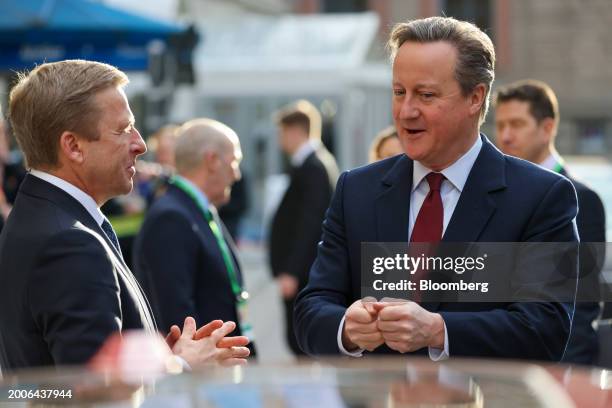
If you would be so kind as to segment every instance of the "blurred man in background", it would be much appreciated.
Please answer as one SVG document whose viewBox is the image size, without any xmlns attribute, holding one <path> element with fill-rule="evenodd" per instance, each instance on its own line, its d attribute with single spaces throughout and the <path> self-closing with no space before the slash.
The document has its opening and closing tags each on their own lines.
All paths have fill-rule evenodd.
<svg viewBox="0 0 612 408">
<path fill-rule="evenodd" d="M 533 80 L 524 80 L 510 84 L 499 89 L 495 97 L 495 120 L 497 145 L 504 153 L 524 159 L 569 178 L 576 190 L 579 210 L 576 220 L 581 243 L 605 242 L 605 213 L 601 199 L 596 193 L 584 184 L 571 177 L 564 165 L 563 159 L 557 152 L 554 145 L 559 123 L 559 110 L 556 96 L 552 89 L 544 82 Z M 592 324 L 601 311 L 598 303 L 581 301 L 579 291 L 570 339 L 564 360 L 572 363 L 593 364 L 598 352 L 597 337 Z M 587 245 L 583 244 L 580 253 L 580 275 L 593 274 L 599 275 L 601 264 L 593 255 L 593 251 L 589 251 Z M 586 284 L 587 279 L 581 279 L 581 283 Z"/>
<path fill-rule="evenodd" d="M 234 131 L 222 123 L 209 119 L 196 119 L 186 123 L 177 130 L 174 146 L 174 163 L 177 173 L 170 178 L 166 192 L 154 202 L 147 214 L 136 241 L 134 263 L 137 275 L 151 301 L 157 322 L 165 330 L 181 322 L 185 315 L 193 316 L 198 324 L 214 319 L 238 321 L 237 333 L 252 338 L 253 334 L 246 314 L 248 296 L 245 289 L 234 243 L 217 214 L 217 208 L 229 200 L 232 184 L 241 177 L 239 166 L 242 154 L 238 137 Z"/>
<path fill-rule="evenodd" d="M 136 158 L 147 150 L 137 129 L 123 88 L 129 82 L 126 75 L 110 65 L 82 60 L 68 60 L 40 65 L 22 78 L 10 93 L 10 115 L 12 127 L 30 170 L 20 188 L 14 207 L 0 236 L 0 360 L 4 369 L 51 365 L 86 364 L 111 335 L 130 329 L 143 329 L 151 335 L 157 335 L 157 327 L 145 297 L 131 272 L 124 262 L 115 232 L 99 208 L 112 197 L 131 192 Z M 235 327 L 234 322 L 219 323 L 215 331 L 206 329 L 204 338 L 197 337 L 194 318 L 186 317 L 182 330 L 174 326 L 167 342 L 174 353 L 193 367 L 214 361 L 242 363 L 248 354 L 245 338 L 224 339 Z"/>
<path fill-rule="evenodd" d="M 279 143 L 282 150 L 290 159 L 291 168 L 289 185 L 273 218 L 269 241 L 269 259 L 272 272 L 278 283 L 284 301 L 287 340 L 291 350 L 298 355 L 303 353 L 296 341 L 293 328 L 293 306 L 296 295 L 307 283 L 309 270 L 316 256 L 317 247 L 321 234 L 321 224 L 330 201 L 338 174 L 338 169 L 334 158 L 321 142 L 321 117 L 317 109 L 307 101 L 301 100 L 279 111 L 276 118 L 279 131 Z"/>
</svg>

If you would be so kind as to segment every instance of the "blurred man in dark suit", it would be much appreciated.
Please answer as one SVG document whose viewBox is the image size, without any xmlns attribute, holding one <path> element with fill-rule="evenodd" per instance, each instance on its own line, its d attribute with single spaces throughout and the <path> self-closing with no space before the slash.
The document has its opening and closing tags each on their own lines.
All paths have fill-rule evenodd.
<svg viewBox="0 0 612 408">
<path fill-rule="evenodd" d="M 576 190 L 579 210 L 576 220 L 580 239 L 582 243 L 605 242 L 605 216 L 603 204 L 597 193 L 582 183 L 571 177 L 564 165 L 563 159 L 557 152 L 554 145 L 559 121 L 559 111 L 557 98 L 552 89 L 544 82 L 533 80 L 525 80 L 512 83 L 499 89 L 495 97 L 495 111 L 496 141 L 498 146 L 504 153 L 527 160 L 569 178 Z M 601 311 L 598 302 L 586 302 L 578 300 L 574 316 L 571 335 L 564 361 L 575 363 L 592 364 L 597 356 L 598 342 L 592 324 Z M 583 245 L 580 254 L 581 275 L 588 273 L 599 273 L 596 259 L 591 256 L 594 251 L 588 251 L 587 245 Z"/>
<path fill-rule="evenodd" d="M 321 117 L 316 108 L 310 103 L 304 100 L 300 100 L 277 113 L 277 123 L 279 130 L 279 143 L 283 152 L 289 156 L 291 165 L 289 185 L 273 218 L 269 241 L 269 259 L 272 272 L 278 283 L 284 301 L 288 344 L 295 354 L 303 354 L 296 341 L 293 328 L 293 306 L 296 295 L 307 283 L 309 269 L 316 256 L 316 250 L 321 234 L 321 224 L 333 192 L 333 188 L 338 176 L 338 169 L 334 158 L 320 141 L 321 131 Z"/>
<path fill-rule="evenodd" d="M 43 64 L 22 77 L 10 93 L 10 115 L 12 126 L 30 172 L 22 183 L 14 207 L 0 236 L 0 358 L 3 369 L 50 365 L 85 364 L 111 335 L 129 329 L 143 329 L 152 335 L 157 335 L 157 328 L 146 299 L 133 275 L 124 263 L 116 235 L 99 208 L 112 197 L 128 193 L 132 189 L 136 158 L 147 150 L 137 129 L 123 88 L 129 82 L 126 75 L 110 65 L 80 60 L 69 60 Z M 197 334 L 194 319 L 187 317 L 182 330 L 174 326 L 167 340 L 174 354 L 193 367 L 212 361 L 243 363 L 248 351 L 245 338 L 224 338 L 236 325 L 232 322 L 213 322 Z"/>
<path fill-rule="evenodd" d="M 184 124 L 177 131 L 174 150 L 174 161 L 177 173 L 169 179 L 167 191 L 154 202 L 148 212 L 135 244 L 135 263 L 136 274 L 151 301 L 155 316 L 161 328 L 166 329 L 181 322 L 185 315 L 193 316 L 199 324 L 216 318 L 238 322 L 236 333 L 253 338 L 252 329 L 247 319 L 248 295 L 245 288 L 234 242 L 217 214 L 217 207 L 229 201 L 232 184 L 241 177 L 239 166 L 242 156 L 239 140 L 235 132 L 224 124 L 210 119 L 195 119 Z"/>
<path fill-rule="evenodd" d="M 381 301 L 373 303 L 361 298 L 362 242 L 438 243 L 443 242 L 576 242 L 575 219 L 577 208 L 574 189 L 568 180 L 530 163 L 501 154 L 479 130 L 487 112 L 489 96 L 494 77 L 495 52 L 491 39 L 474 24 L 444 17 L 432 17 L 397 24 L 392 31 L 389 42 L 393 70 L 392 114 L 405 155 L 400 155 L 343 173 L 340 177 L 323 225 L 322 239 L 305 289 L 297 297 L 295 309 L 296 336 L 303 350 L 310 354 L 343 354 L 358 357 L 364 352 L 385 353 L 422 353 L 435 361 L 457 356 L 561 360 L 569 334 L 571 305 L 556 298 L 540 302 L 453 302 Z"/>
</svg>

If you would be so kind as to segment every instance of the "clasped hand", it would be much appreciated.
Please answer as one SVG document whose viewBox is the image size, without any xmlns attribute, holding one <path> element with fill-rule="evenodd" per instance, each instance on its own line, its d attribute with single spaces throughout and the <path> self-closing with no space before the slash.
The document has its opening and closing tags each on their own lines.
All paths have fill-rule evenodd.
<svg viewBox="0 0 612 408">
<path fill-rule="evenodd" d="M 372 351 L 384 344 L 394 350 L 402 353 L 414 351 L 425 347 L 444 348 L 444 322 L 440 314 L 429 312 L 413 301 L 373 302 L 368 302 L 360 299 L 352 304 L 346 311 L 342 337 L 343 344 L 346 350 L 351 351 L 359 348 Z"/>
<path fill-rule="evenodd" d="M 248 337 L 242 336 L 226 337 L 235 329 L 236 324 L 230 321 L 224 322 L 220 320 L 215 320 L 196 330 L 196 321 L 191 317 L 186 317 L 182 332 L 176 324 L 172 326 L 166 338 L 166 342 L 174 354 L 184 359 L 193 369 L 205 364 L 216 363 L 224 366 L 245 364 L 250 351 L 246 346 L 249 342 Z"/>
</svg>

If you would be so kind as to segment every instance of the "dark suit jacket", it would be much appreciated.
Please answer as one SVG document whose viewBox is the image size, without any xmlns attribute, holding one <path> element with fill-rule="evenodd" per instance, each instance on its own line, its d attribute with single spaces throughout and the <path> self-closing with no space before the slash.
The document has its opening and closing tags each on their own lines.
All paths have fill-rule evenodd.
<svg viewBox="0 0 612 408">
<path fill-rule="evenodd" d="M 186 316 L 193 316 L 199 326 L 215 319 L 230 320 L 238 323 L 235 297 L 232 291 L 222 254 L 215 237 L 206 220 L 195 202 L 185 192 L 170 184 L 166 193 L 155 201 L 149 210 L 135 243 L 134 260 L 136 274 L 151 302 L 158 324 L 162 330 L 168 330 L 174 323 L 181 327 Z M 225 240 L 230 248 L 240 283 L 242 279 L 239 263 L 236 257 L 233 242 L 223 226 Z M 239 335 L 241 329 L 237 328 L 233 334 Z"/>
<path fill-rule="evenodd" d="M 360 260 L 360 246 L 362 242 L 408 242 L 409 199 L 412 186 L 413 162 L 403 154 L 374 164 L 343 173 L 340 178 L 323 226 L 323 235 L 307 286 L 297 297 L 295 311 L 296 335 L 303 350 L 310 354 L 339 354 L 336 336 L 341 320 L 348 306 L 361 297 Z M 577 209 L 574 189 L 567 179 L 527 162 L 503 155 L 483 136 L 483 146 L 471 171 L 443 238 L 446 242 L 466 242 L 577 241 L 574 220 Z M 450 356 L 477 356 L 560 360 L 568 339 L 571 305 L 557 302 L 544 303 L 439 303 L 435 309 L 444 318 L 449 338 Z M 388 347 L 382 346 L 376 352 L 389 352 Z"/>
<path fill-rule="evenodd" d="M 276 276 L 282 272 L 288 273 L 298 278 L 301 289 L 305 286 L 308 276 L 308 272 L 316 256 L 316 248 L 321 236 L 321 225 L 332 196 L 335 183 L 338 177 L 338 170 L 334 157 L 321 145 L 308 156 L 301 166 L 292 169 L 290 175 L 290 183 L 276 212 L 272 222 L 269 241 L 269 259 L 273 275 Z"/>
<path fill-rule="evenodd" d="M 576 221 L 581 243 L 588 243 L 600 242 L 602 246 L 596 249 L 588 244 L 581 245 L 580 260 L 580 275 L 583 276 L 588 273 L 599 275 L 605 256 L 604 244 L 606 240 L 605 231 L 606 227 L 604 207 L 602 202 L 597 193 L 582 183 L 570 177 L 564 168 L 559 172 L 570 179 L 576 190 L 579 210 Z M 569 343 L 563 361 L 572 363 L 593 364 L 598 354 L 598 343 L 597 336 L 592 326 L 592 322 L 600 315 L 600 305 L 596 302 L 580 302 L 581 296 L 579 292 Z M 585 276 L 580 282 L 579 289 L 587 291 L 598 290 L 598 279 L 591 279 Z"/>
<path fill-rule="evenodd" d="M 0 236 L 0 332 L 2 369 L 50 365 L 82 364 L 88 361 L 102 345 L 109 335 L 120 330 L 145 328 L 152 332 L 156 330 L 145 298 L 133 276 L 100 227 L 81 204 L 62 190 L 36 177 L 28 175 L 22 184 L 13 209 Z"/>
</svg>

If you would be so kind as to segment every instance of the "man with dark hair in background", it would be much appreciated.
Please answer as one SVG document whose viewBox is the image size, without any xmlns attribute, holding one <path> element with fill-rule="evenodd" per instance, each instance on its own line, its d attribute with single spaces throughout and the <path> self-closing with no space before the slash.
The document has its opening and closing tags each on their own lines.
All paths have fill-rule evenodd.
<svg viewBox="0 0 612 408">
<path fill-rule="evenodd" d="M 303 99 L 279 111 L 276 118 L 279 131 L 279 143 L 283 152 L 289 156 L 291 165 L 289 185 L 273 218 L 269 240 L 269 259 L 273 275 L 277 279 L 284 302 L 287 341 L 292 351 L 298 355 L 303 354 L 296 341 L 293 326 L 293 308 L 296 295 L 307 283 L 309 269 L 316 256 L 317 244 L 320 239 L 322 222 L 333 192 L 333 188 L 338 176 L 338 169 L 334 158 L 321 142 L 321 118 L 317 109 L 310 103 Z"/>
<path fill-rule="evenodd" d="M 576 190 L 579 210 L 576 221 L 581 243 L 605 242 L 605 214 L 603 204 L 598 194 L 569 175 L 562 158 L 557 152 L 554 145 L 559 123 L 559 111 L 557 99 L 553 90 L 544 82 L 533 80 L 522 80 L 505 86 L 499 89 L 494 97 L 496 136 L 497 145 L 504 153 L 527 160 L 569 178 Z M 579 290 L 579 297 L 574 315 L 571 334 L 564 360 L 572 363 L 593 364 L 597 355 L 598 349 L 597 337 L 592 324 L 601 311 L 598 302 L 583 302 Z M 583 244 L 580 253 L 580 276 L 595 273 L 598 277 L 600 265 L 589 250 L 588 244 Z M 587 280 L 581 278 L 581 283 L 586 284 Z"/>
</svg>

